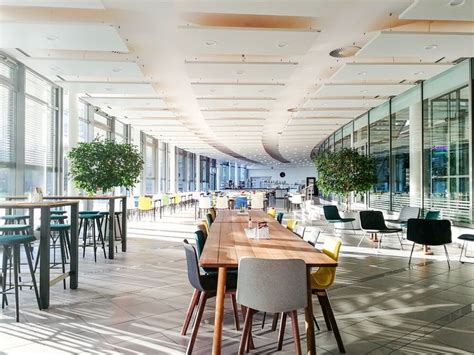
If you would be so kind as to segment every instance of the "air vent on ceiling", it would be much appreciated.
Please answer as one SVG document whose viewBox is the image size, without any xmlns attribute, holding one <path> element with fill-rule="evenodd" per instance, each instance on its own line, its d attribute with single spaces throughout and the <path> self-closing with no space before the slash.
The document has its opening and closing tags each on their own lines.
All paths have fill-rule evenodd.
<svg viewBox="0 0 474 355">
<path fill-rule="evenodd" d="M 112 110 L 112 107 L 108 106 L 106 107 L 111 110 Z"/>
<path fill-rule="evenodd" d="M 66 81 L 64 78 L 59 75 L 56 75 L 58 79 L 62 81 Z"/>
<path fill-rule="evenodd" d="M 19 48 L 16 48 L 16 50 L 22 54 L 27 57 L 31 57 L 29 54 Z"/>
<path fill-rule="evenodd" d="M 118 51 L 112 51 L 112 53 L 117 54 L 128 54 L 126 52 Z"/>
<path fill-rule="evenodd" d="M 467 59 L 469 58 L 466 57 L 461 57 L 457 59 L 452 62 L 454 64 L 458 64 Z"/>
<path fill-rule="evenodd" d="M 406 82 L 406 79 L 404 79 L 400 81 L 399 84 L 402 84 Z"/>
<path fill-rule="evenodd" d="M 351 45 L 352 46 L 347 46 L 335 49 L 330 52 L 329 55 L 336 58 L 339 58 L 352 57 L 362 48 L 357 46 Z"/>
<path fill-rule="evenodd" d="M 439 63 L 440 62 L 444 59 L 446 58 L 444 57 L 439 58 L 436 62 L 435 60 L 435 63 Z"/>
</svg>

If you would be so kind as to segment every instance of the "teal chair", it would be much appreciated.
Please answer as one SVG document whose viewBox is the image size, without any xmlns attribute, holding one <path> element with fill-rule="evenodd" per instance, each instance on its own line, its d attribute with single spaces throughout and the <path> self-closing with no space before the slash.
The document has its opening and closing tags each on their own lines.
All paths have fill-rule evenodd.
<svg viewBox="0 0 474 355">
<path fill-rule="evenodd" d="M 440 217 L 440 211 L 428 211 L 425 216 L 425 219 L 430 220 L 438 220 Z"/>
<path fill-rule="evenodd" d="M 276 217 L 277 220 L 281 225 L 283 220 L 284 214 L 285 213 L 280 212 L 279 212 Z"/>
</svg>

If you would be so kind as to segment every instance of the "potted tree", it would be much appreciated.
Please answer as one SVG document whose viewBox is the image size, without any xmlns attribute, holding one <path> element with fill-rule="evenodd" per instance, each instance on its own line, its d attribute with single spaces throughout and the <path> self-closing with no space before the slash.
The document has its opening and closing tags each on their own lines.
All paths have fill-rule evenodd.
<svg viewBox="0 0 474 355">
<path fill-rule="evenodd" d="M 81 142 L 67 154 L 70 163 L 69 170 L 69 174 L 75 187 L 83 190 L 90 195 L 96 194 L 99 191 L 106 193 L 116 187 L 124 187 L 128 190 L 138 183 L 144 162 L 137 146 L 129 144 L 121 144 L 112 140 L 97 138 L 90 142 Z"/>
<path fill-rule="evenodd" d="M 350 193 L 362 194 L 369 190 L 377 181 L 375 170 L 375 161 L 372 157 L 361 154 L 354 149 L 344 148 L 334 152 L 326 152 L 316 157 L 315 164 L 318 175 L 317 186 L 324 194 L 332 194 L 341 197 L 344 202 L 344 215 L 358 218 L 357 214 L 350 213 Z"/>
</svg>

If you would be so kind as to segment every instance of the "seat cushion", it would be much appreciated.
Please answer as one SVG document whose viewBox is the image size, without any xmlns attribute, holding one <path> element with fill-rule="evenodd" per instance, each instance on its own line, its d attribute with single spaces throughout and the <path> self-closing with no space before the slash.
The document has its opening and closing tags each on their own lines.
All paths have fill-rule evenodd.
<svg viewBox="0 0 474 355">
<path fill-rule="evenodd" d="M 103 217 L 99 214 L 82 214 L 78 217 L 82 219 L 99 219 Z"/>
<path fill-rule="evenodd" d="M 60 215 L 67 213 L 67 211 L 63 210 L 51 210 L 51 214 Z"/>
<path fill-rule="evenodd" d="M 2 216 L 1 219 L 8 220 L 15 220 L 28 219 L 31 217 L 28 215 L 4 215 L 6 216 Z"/>
<path fill-rule="evenodd" d="M 463 240 L 470 241 L 474 241 L 474 234 L 463 234 L 459 236 L 458 239 Z"/>
<path fill-rule="evenodd" d="M 35 241 L 37 239 L 32 235 L 9 235 L 7 236 L 0 236 L 0 245 L 11 245 L 24 243 L 31 242 Z"/>
<path fill-rule="evenodd" d="M 51 224 L 50 228 L 51 230 L 51 231 L 68 230 L 70 229 L 70 224 Z"/>
<path fill-rule="evenodd" d="M 29 225 L 21 224 L 9 224 L 7 225 L 1 225 L 0 228 L 0 232 L 5 232 L 18 231 L 22 231 L 30 228 L 30 226 Z"/>
</svg>

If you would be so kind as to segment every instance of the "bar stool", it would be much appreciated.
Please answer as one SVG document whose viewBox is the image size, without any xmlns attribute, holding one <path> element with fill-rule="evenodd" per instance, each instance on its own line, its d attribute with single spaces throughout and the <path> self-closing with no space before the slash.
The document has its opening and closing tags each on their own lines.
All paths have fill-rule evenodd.
<svg viewBox="0 0 474 355">
<path fill-rule="evenodd" d="M 80 224 L 79 229 L 79 235 L 82 227 L 83 235 L 83 259 L 85 256 L 85 250 L 86 246 L 93 246 L 94 250 L 94 261 L 97 262 L 97 243 L 96 228 L 97 226 L 99 242 L 101 242 L 105 258 L 107 258 L 105 249 L 105 245 L 104 240 L 101 229 L 101 219 L 103 218 L 99 211 L 96 213 L 79 213 Z M 88 228 L 92 229 L 92 244 L 87 242 L 87 232 Z"/>
<path fill-rule="evenodd" d="M 115 221 L 117 222 L 117 228 L 114 228 L 114 239 L 115 241 L 119 241 L 121 242 L 123 237 L 122 233 L 122 229 L 120 221 L 120 218 L 122 214 L 121 210 L 116 212 L 114 212 Z M 107 211 L 100 212 L 100 214 L 104 217 L 101 221 L 101 227 L 104 226 L 103 230 L 103 234 L 104 238 L 107 234 L 108 228 L 108 224 L 110 223 L 109 212 Z M 116 244 L 115 246 L 116 252 L 118 252 L 118 248 Z"/>
<path fill-rule="evenodd" d="M 0 246 L 3 246 L 2 279 L 2 289 L 0 293 L 2 294 L 2 310 L 8 302 L 6 296 L 13 288 L 14 290 L 16 307 L 16 321 L 19 322 L 19 295 L 18 291 L 19 287 L 20 259 L 20 245 L 23 244 L 27 257 L 29 270 L 39 309 L 41 309 L 40 300 L 32 263 L 32 254 L 31 243 L 35 241 L 35 237 L 32 235 L 9 235 L 0 237 Z M 9 285 L 7 290 L 6 279 L 8 261 L 11 254 L 13 255 L 12 265 L 14 276 L 14 286 Z"/>
<path fill-rule="evenodd" d="M 53 260 L 50 264 L 50 268 L 57 267 L 56 256 L 57 243 L 59 239 L 59 245 L 61 260 L 61 266 L 63 274 L 65 273 L 65 266 L 69 257 L 68 249 L 70 249 L 69 236 L 70 224 L 54 224 L 54 223 L 50 225 L 50 236 L 52 243 L 49 249 L 53 249 Z M 40 256 L 42 256 L 38 253 L 35 263 L 34 271 L 36 272 L 39 262 Z M 63 279 L 63 286 L 66 290 L 66 281 L 67 280 Z"/>
<path fill-rule="evenodd" d="M 64 210 L 51 210 L 51 215 L 62 215 L 68 212 Z"/>
<path fill-rule="evenodd" d="M 27 234 L 28 230 L 30 226 L 26 224 L 6 224 L 4 225 L 0 225 L 0 233 L 5 236 L 6 235 L 23 234 Z"/>
<path fill-rule="evenodd" d="M 459 260 L 462 263 L 473 263 L 472 261 L 468 261 L 462 260 L 462 254 L 465 249 L 465 253 L 464 255 L 465 259 L 474 259 L 474 257 L 472 256 L 468 256 L 467 254 L 467 250 L 468 242 L 474 242 L 474 234 L 463 234 L 458 237 L 459 240 L 464 240 L 460 255 Z"/>
<path fill-rule="evenodd" d="M 7 215 L 0 217 L 0 218 L 4 220 L 5 220 L 5 224 L 28 224 L 27 220 L 29 220 L 30 216 L 28 215 Z"/>
</svg>

